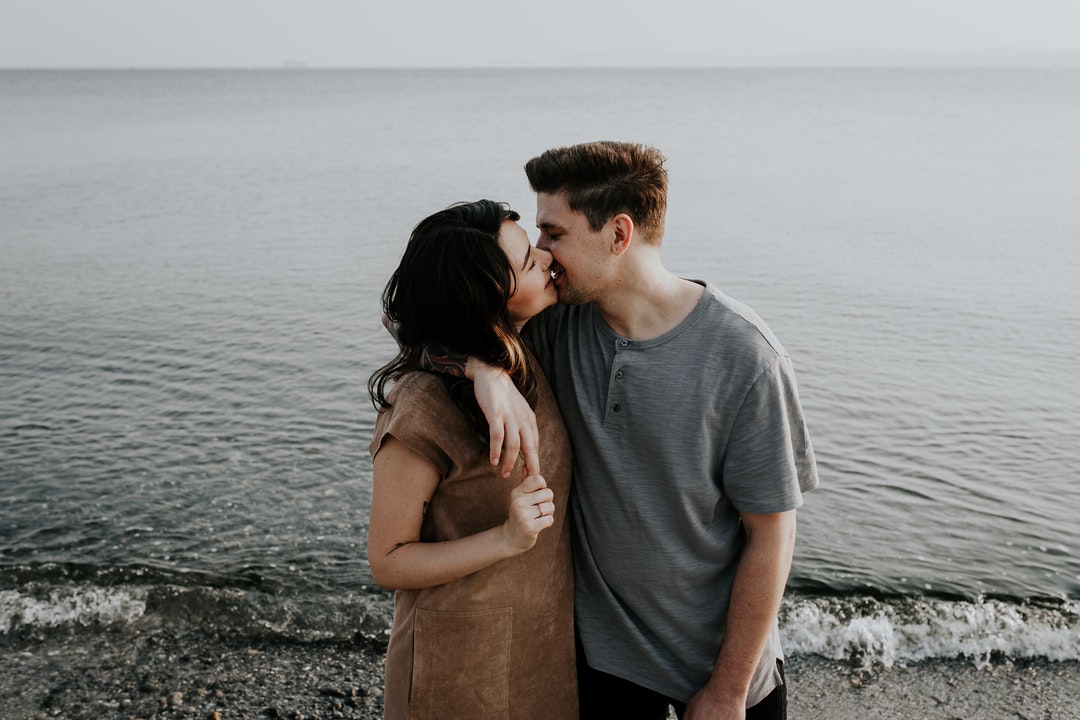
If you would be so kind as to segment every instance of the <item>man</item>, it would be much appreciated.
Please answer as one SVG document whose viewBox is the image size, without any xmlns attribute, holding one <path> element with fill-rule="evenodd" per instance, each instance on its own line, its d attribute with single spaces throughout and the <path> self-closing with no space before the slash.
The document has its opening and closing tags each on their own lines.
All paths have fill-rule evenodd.
<svg viewBox="0 0 1080 720">
<path fill-rule="evenodd" d="M 666 210 L 667 178 L 663 156 L 653 148 L 627 143 L 599 142 L 549 150 L 525 165 L 537 198 L 538 247 L 549 251 L 560 303 L 535 318 L 524 328 L 553 388 L 573 442 L 575 456 L 572 501 L 581 718 L 665 718 L 670 704 L 684 720 L 787 717 L 777 617 L 793 554 L 797 507 L 819 481 L 789 357 L 766 324 L 751 310 L 703 282 L 678 278 L 663 267 L 659 253 Z M 521 448 L 529 472 L 535 472 L 537 438 L 531 415 L 501 371 L 470 361 L 466 367 L 490 423 L 492 461 L 508 472 Z"/>
</svg>

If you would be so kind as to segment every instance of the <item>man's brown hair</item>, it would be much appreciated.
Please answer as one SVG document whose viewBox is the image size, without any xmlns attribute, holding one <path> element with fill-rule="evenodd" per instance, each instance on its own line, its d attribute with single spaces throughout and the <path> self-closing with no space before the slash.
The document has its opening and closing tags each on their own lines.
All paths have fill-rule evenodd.
<svg viewBox="0 0 1080 720">
<path fill-rule="evenodd" d="M 659 244 L 663 235 L 667 201 L 667 172 L 663 165 L 666 159 L 657 149 L 646 145 L 609 141 L 601 141 L 551 149 L 525 163 L 525 170 L 533 192 L 551 194 L 564 193 L 570 209 L 585 215 L 592 230 L 597 231 L 616 214 L 625 213 L 632 219 L 647 244 Z"/>
</svg>

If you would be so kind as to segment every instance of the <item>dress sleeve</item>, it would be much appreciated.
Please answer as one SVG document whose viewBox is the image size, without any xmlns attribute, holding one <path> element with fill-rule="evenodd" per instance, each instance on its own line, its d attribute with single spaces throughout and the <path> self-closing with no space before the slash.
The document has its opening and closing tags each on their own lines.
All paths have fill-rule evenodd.
<svg viewBox="0 0 1080 720">
<path fill-rule="evenodd" d="M 453 423 L 460 421 L 460 414 L 453 405 L 440 378 L 430 374 L 403 377 L 387 396 L 391 406 L 379 413 L 369 449 L 372 459 L 376 456 L 387 436 L 392 435 L 412 450 L 432 463 L 444 477 L 449 473 L 453 462 L 450 449 L 446 444 L 449 430 L 453 428 Z"/>
<path fill-rule="evenodd" d="M 802 494 L 818 486 L 815 458 L 797 389 L 794 372 L 789 357 L 781 355 L 760 374 L 746 395 L 733 426 L 724 463 L 723 483 L 725 493 L 737 510 L 753 513 L 773 513 L 796 509 L 803 504 Z"/>
</svg>

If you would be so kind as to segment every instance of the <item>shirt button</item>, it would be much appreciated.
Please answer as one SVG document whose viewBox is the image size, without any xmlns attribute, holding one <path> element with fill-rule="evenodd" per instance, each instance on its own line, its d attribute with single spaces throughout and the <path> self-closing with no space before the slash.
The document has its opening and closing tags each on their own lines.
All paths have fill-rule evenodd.
<svg viewBox="0 0 1080 720">
<path fill-rule="evenodd" d="M 620 347 L 627 347 L 629 343 L 629 341 L 625 339 L 620 339 L 619 342 Z"/>
<path fill-rule="evenodd" d="M 622 379 L 624 373 L 620 370 L 616 372 L 615 377 L 617 380 Z"/>
<path fill-rule="evenodd" d="M 615 414 L 616 413 L 620 412 L 620 404 L 616 403 L 612 405 L 612 410 Z"/>
</svg>

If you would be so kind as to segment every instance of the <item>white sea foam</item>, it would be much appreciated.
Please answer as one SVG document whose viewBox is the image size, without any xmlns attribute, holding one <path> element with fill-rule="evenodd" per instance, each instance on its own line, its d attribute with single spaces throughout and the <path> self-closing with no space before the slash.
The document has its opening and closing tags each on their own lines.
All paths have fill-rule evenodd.
<svg viewBox="0 0 1080 720">
<path fill-rule="evenodd" d="M 12 590 L 0 591 L 0 633 L 5 634 L 19 627 L 55 627 L 75 624 L 85 626 L 93 624 L 110 624 L 131 622 L 142 616 L 146 610 L 146 591 L 138 587 L 118 588 L 105 588 L 88 586 L 52 589 L 42 598 Z"/>
<path fill-rule="evenodd" d="M 1046 604 L 1018 604 L 995 600 L 967 602 L 911 598 L 816 598 L 788 596 L 781 607 L 780 628 L 785 651 L 791 655 L 817 655 L 862 667 L 902 665 L 937 658 L 967 658 L 980 668 L 1005 659 L 1042 658 L 1053 660 L 1080 660 L 1080 600 Z M 389 626 L 393 602 L 382 595 L 342 597 L 334 604 L 318 598 L 285 600 L 260 593 L 147 586 L 106 587 L 71 585 L 60 587 L 28 587 L 0 592 L 0 635 L 27 628 L 88 627 L 131 623 L 153 614 L 155 621 L 180 626 L 204 624 L 241 633 L 268 634 L 301 638 L 354 637 L 358 631 L 372 638 Z"/>
<path fill-rule="evenodd" d="M 1080 660 L 1080 602 L 1070 601 L 1052 607 L 994 601 L 962 602 L 921 599 L 882 601 L 867 598 L 846 600 L 793 598 L 786 601 L 781 613 L 781 629 L 785 650 L 791 654 L 815 654 L 868 667 L 875 664 L 889 666 L 933 658 L 968 658 L 981 667 L 991 663 L 995 656 L 1014 658 L 1046 658 L 1052 660 Z"/>
</svg>

